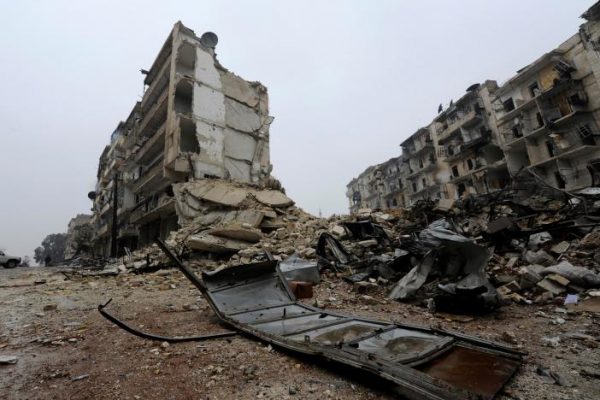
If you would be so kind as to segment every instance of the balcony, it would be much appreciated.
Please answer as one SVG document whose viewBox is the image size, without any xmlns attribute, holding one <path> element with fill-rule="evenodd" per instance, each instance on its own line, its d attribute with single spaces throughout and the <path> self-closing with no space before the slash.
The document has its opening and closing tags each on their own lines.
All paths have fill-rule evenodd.
<svg viewBox="0 0 600 400">
<path fill-rule="evenodd" d="M 433 141 L 429 140 L 424 143 L 422 147 L 413 149 L 413 150 L 410 154 L 411 158 L 412 157 L 418 156 L 428 151 L 433 151 L 434 149 Z"/>
<path fill-rule="evenodd" d="M 135 154 L 135 159 L 136 163 L 141 164 L 146 163 L 156 156 L 159 152 L 164 151 L 164 145 L 166 125 L 166 120 L 145 143 L 139 148 Z"/>
<path fill-rule="evenodd" d="M 110 211 L 112 207 L 110 200 L 103 205 L 103 206 L 100 211 L 100 215 L 104 215 L 104 214 L 108 213 L 109 209 Z"/>
<path fill-rule="evenodd" d="M 425 165 L 421 168 L 418 169 L 414 171 L 406 178 L 411 179 L 412 179 L 416 177 L 421 173 L 425 173 L 434 169 L 436 169 L 435 168 L 437 164 L 433 162 L 430 163 Z"/>
<path fill-rule="evenodd" d="M 437 180 L 434 180 L 431 184 L 418 190 L 415 192 L 410 194 L 411 197 L 417 197 L 432 193 L 439 189 L 440 189 L 441 182 Z"/>
<path fill-rule="evenodd" d="M 133 187 L 133 192 L 138 193 L 144 190 L 149 190 L 157 184 L 160 183 L 163 177 L 163 166 L 162 161 L 163 159 L 162 155 L 156 160 L 146 169 L 144 171 L 136 181 Z"/>
<path fill-rule="evenodd" d="M 168 96 L 168 91 L 164 91 L 157 101 L 145 115 L 141 122 L 139 126 L 138 131 L 140 135 L 148 137 L 155 133 L 158 129 L 164 122 L 167 116 Z"/>
<path fill-rule="evenodd" d="M 118 232 L 118 238 L 131 237 L 138 236 L 138 231 L 135 225 L 131 224 L 128 224 L 123 226 L 119 227 Z"/>
<path fill-rule="evenodd" d="M 145 113 L 147 113 L 149 108 L 153 106 L 156 100 L 160 98 L 166 92 L 165 88 L 168 86 L 169 80 L 169 70 L 171 63 L 170 58 L 166 58 L 161 68 L 157 75 L 157 79 L 154 80 L 144 94 L 141 104 L 141 110 Z"/>
<path fill-rule="evenodd" d="M 130 223 L 138 225 L 144 224 L 148 222 L 159 218 L 163 216 L 173 214 L 175 211 L 175 200 L 171 198 L 151 209 L 147 209 L 144 207 L 139 207 L 132 212 L 130 218 Z"/>
<path fill-rule="evenodd" d="M 449 124 L 444 129 L 443 125 L 440 130 L 438 130 L 439 137 L 438 138 L 439 141 L 443 141 L 454 134 L 462 128 L 468 128 L 475 125 L 481 121 L 482 119 L 479 111 L 472 110 L 467 113 L 462 115 L 456 120 L 450 124 Z"/>
</svg>

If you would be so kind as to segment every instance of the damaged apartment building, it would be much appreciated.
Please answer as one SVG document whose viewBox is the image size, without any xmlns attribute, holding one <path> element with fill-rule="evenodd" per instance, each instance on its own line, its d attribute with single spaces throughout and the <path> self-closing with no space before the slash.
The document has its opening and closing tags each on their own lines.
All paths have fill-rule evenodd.
<svg viewBox="0 0 600 400">
<path fill-rule="evenodd" d="M 581 16 L 586 20 L 577 33 L 552 51 L 540 57 L 499 87 L 493 79 L 470 86 L 464 95 L 444 109 L 440 106 L 439 113 L 429 125 L 419 129 L 401 144 L 402 155 L 384 163 L 369 167 L 346 186 L 351 213 L 361 208 L 382 208 L 407 207 L 419 200 L 458 199 L 466 195 L 490 193 L 505 187 L 513 176 L 524 169 L 552 187 L 572 191 L 600 184 L 600 7 L 597 3 Z M 386 168 L 390 161 L 396 165 L 395 169 Z"/>
<path fill-rule="evenodd" d="M 192 30 L 177 22 L 149 70 L 143 70 L 145 90 L 142 100 L 135 104 L 125 121 L 119 122 L 100 158 L 95 191 L 90 193 L 94 211 L 92 222 L 95 229 L 95 246 L 98 254 L 113 256 L 149 243 L 157 236 L 163 238 L 179 227 L 172 184 L 205 178 L 221 178 L 249 184 L 261 184 L 270 180 L 269 127 L 273 119 L 269 115 L 267 89 L 261 83 L 246 81 L 221 66 L 215 55 L 217 36 L 209 32 L 197 37 Z"/>
</svg>

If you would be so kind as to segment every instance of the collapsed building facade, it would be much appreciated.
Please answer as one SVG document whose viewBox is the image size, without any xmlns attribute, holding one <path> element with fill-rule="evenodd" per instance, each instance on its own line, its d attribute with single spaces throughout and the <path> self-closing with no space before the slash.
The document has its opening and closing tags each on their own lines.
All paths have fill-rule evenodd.
<svg viewBox="0 0 600 400">
<path fill-rule="evenodd" d="M 91 193 L 94 214 L 92 220 L 95 230 L 95 249 L 97 254 L 114 256 L 128 248 L 132 250 L 149 243 L 157 236 L 163 238 L 179 227 L 172 184 L 207 177 L 226 179 L 249 184 L 261 184 L 270 180 L 269 126 L 274 118 L 269 117 L 267 88 L 258 82 L 249 82 L 228 71 L 218 62 L 215 52 L 217 36 L 209 32 L 198 38 L 192 30 L 177 21 L 148 72 L 143 69 L 145 90 L 142 100 L 136 103 L 126 119 L 118 124 L 100 158 L 95 191 Z"/>
<path fill-rule="evenodd" d="M 443 110 L 440 105 L 439 113 L 430 124 L 420 129 L 402 143 L 402 159 L 409 165 L 399 173 L 386 174 L 385 163 L 370 167 L 346 186 L 351 213 L 361 208 L 386 208 L 409 206 L 419 200 L 458 199 L 466 195 L 490 193 L 506 187 L 512 176 L 525 169 L 553 187 L 565 190 L 577 190 L 600 183 L 600 8 L 597 3 L 581 16 L 586 20 L 578 32 L 551 52 L 543 55 L 500 86 L 492 80 L 470 86 L 466 94 Z M 395 204 L 386 202 L 386 186 L 375 182 L 408 182 L 396 191 L 403 200 Z M 382 171 L 377 176 L 367 171 Z"/>
</svg>

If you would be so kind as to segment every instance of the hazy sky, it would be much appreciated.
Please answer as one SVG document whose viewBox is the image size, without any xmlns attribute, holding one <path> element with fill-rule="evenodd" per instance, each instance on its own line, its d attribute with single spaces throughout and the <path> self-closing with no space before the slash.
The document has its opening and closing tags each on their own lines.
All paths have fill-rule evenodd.
<svg viewBox="0 0 600 400">
<path fill-rule="evenodd" d="M 217 51 L 221 64 L 247 80 L 259 80 L 269 88 L 271 114 L 276 118 L 271 127 L 271 159 L 276 175 L 299 206 L 315 214 L 346 213 L 345 184 L 368 166 L 399 155 L 399 143 L 433 118 L 440 103 L 459 98 L 470 84 L 489 79 L 505 81 L 516 71 L 576 33 L 583 13 L 594 0 L 320 1 L 44 1 L 5 1 L 0 8 L 0 89 L 0 247 L 15 255 L 31 254 L 47 233 L 66 231 L 68 220 L 76 214 L 90 211 L 91 203 L 85 195 L 94 188 L 98 158 L 119 120 L 125 119 L 143 90 L 141 68 L 148 69 L 177 19 L 199 34 L 211 30 L 219 36 Z"/>
</svg>

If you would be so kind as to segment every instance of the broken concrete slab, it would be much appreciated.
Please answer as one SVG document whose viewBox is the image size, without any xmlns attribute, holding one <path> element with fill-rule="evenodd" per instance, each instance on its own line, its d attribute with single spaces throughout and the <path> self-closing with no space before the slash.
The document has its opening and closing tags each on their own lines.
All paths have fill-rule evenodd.
<svg viewBox="0 0 600 400">
<path fill-rule="evenodd" d="M 558 264 L 545 268 L 540 274 L 544 276 L 551 274 L 557 274 L 564 277 L 576 285 L 579 285 L 585 287 L 600 287 L 600 276 L 592 271 L 584 267 L 574 266 L 567 261 L 563 261 Z"/>
<path fill-rule="evenodd" d="M 239 206 L 241 202 L 245 200 L 250 192 L 248 189 L 238 187 L 231 183 L 221 180 L 215 180 L 205 179 L 181 184 L 188 193 L 198 199 L 217 204 L 234 207 Z"/>
<path fill-rule="evenodd" d="M 544 231 L 542 232 L 536 233 L 529 236 L 528 244 L 528 248 L 531 250 L 537 250 L 540 246 L 541 245 L 550 241 L 553 239 L 549 232 Z"/>
<path fill-rule="evenodd" d="M 543 279 L 539 272 L 541 270 L 532 265 L 526 266 L 521 268 L 519 272 L 520 276 L 519 285 L 524 289 L 528 289 L 534 287 L 537 283 Z M 543 266 L 537 266 L 543 269 Z"/>
<path fill-rule="evenodd" d="M 291 206 L 295 202 L 281 192 L 276 190 L 264 190 L 254 192 L 254 196 L 259 202 L 274 208 Z"/>
<path fill-rule="evenodd" d="M 331 228 L 330 233 L 338 239 L 342 239 L 347 235 L 346 230 L 343 225 L 336 225 Z"/>
<path fill-rule="evenodd" d="M 563 241 L 553 246 L 550 250 L 553 253 L 557 255 L 563 254 L 565 252 L 569 249 L 570 245 L 570 243 L 566 241 Z"/>
<path fill-rule="evenodd" d="M 246 228 L 241 225 L 235 224 L 216 228 L 209 230 L 209 234 L 216 236 L 248 242 L 255 243 L 259 242 L 262 238 L 262 234 L 260 230 L 252 228 Z"/>
<path fill-rule="evenodd" d="M 359 240 L 358 245 L 364 248 L 374 247 L 378 245 L 378 243 L 376 239 L 369 239 L 367 240 L 360 241 Z"/>
<path fill-rule="evenodd" d="M 570 281 L 562 276 L 557 274 L 549 274 L 551 275 L 547 275 L 546 278 L 547 279 L 551 280 L 564 287 L 566 287 L 569 285 Z"/>
<path fill-rule="evenodd" d="M 0 365 L 3 365 L 16 364 L 18 360 L 18 357 L 9 355 L 0 355 Z"/>
<path fill-rule="evenodd" d="M 188 238 L 187 243 L 188 247 L 194 250 L 218 253 L 233 253 L 251 246 L 249 242 L 238 240 L 225 238 L 211 235 L 212 234 L 204 233 L 203 234 L 193 235 Z"/>
<path fill-rule="evenodd" d="M 565 287 L 561 285 L 550 279 L 547 279 L 547 278 L 537 283 L 537 286 L 545 291 L 550 293 L 553 295 L 558 295 L 563 293 L 566 291 Z"/>
<path fill-rule="evenodd" d="M 525 260 L 531 264 L 549 265 L 555 262 L 555 259 L 549 254 L 543 250 L 534 251 L 528 250 L 525 254 Z"/>
</svg>

